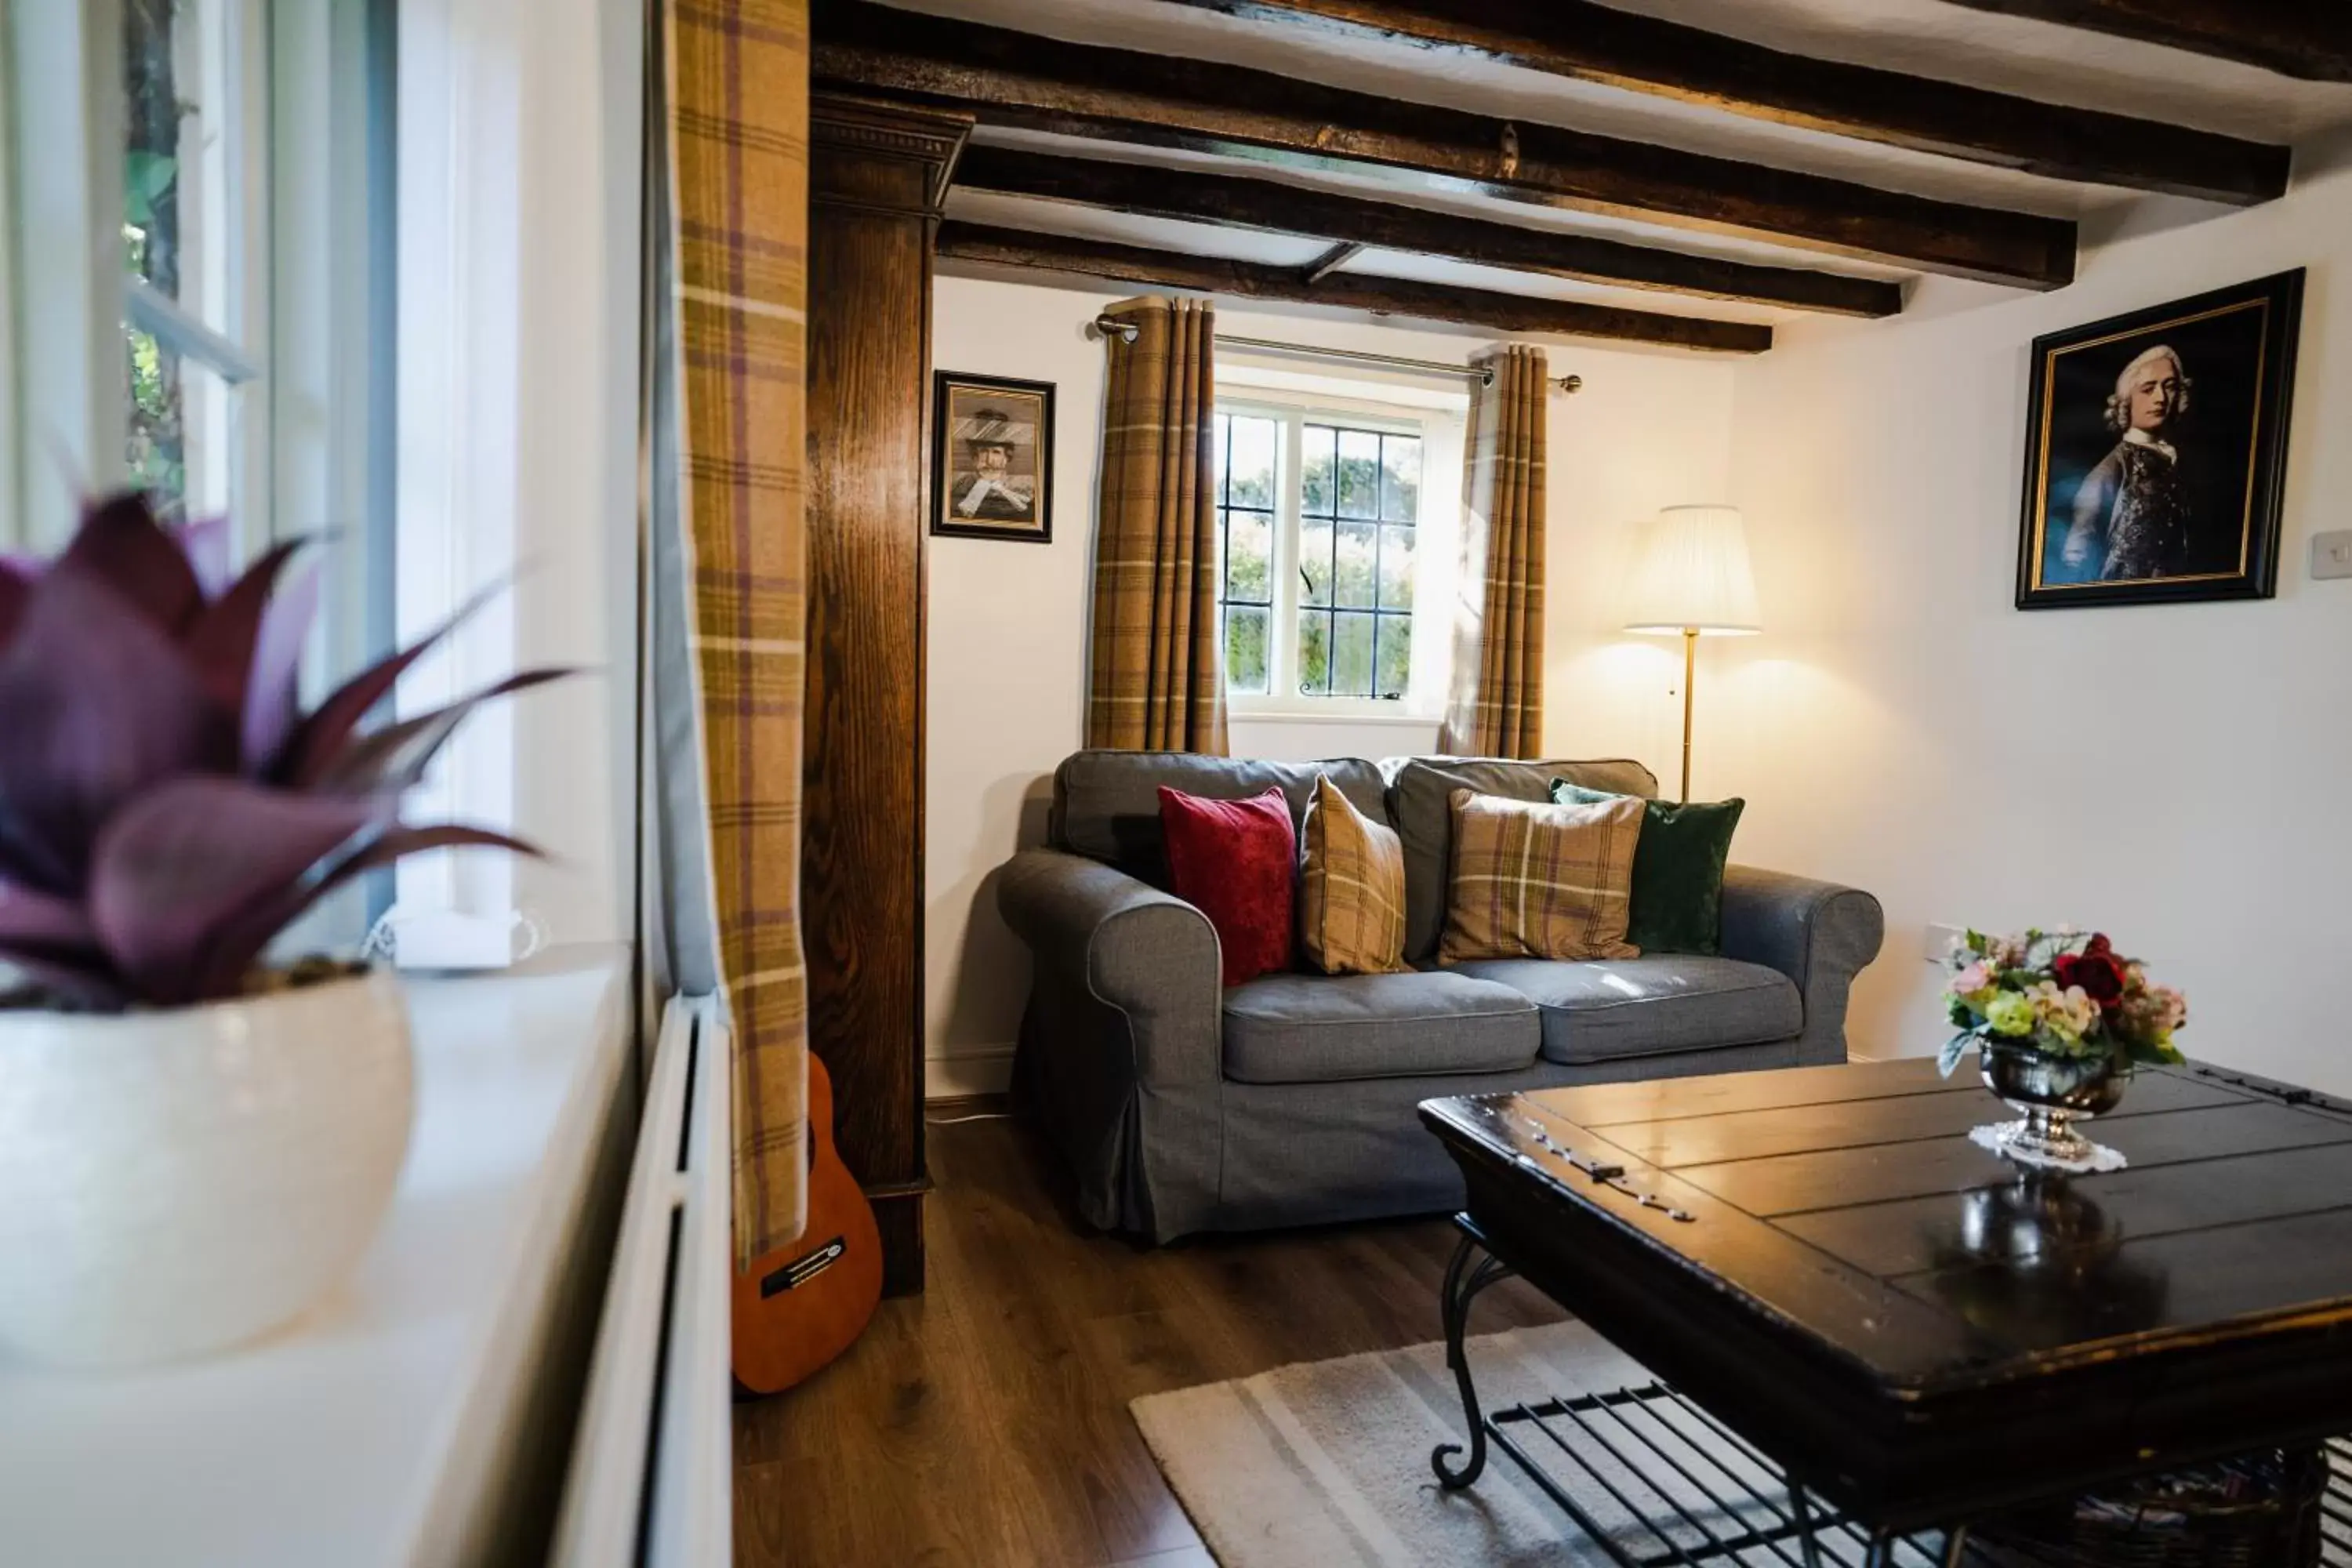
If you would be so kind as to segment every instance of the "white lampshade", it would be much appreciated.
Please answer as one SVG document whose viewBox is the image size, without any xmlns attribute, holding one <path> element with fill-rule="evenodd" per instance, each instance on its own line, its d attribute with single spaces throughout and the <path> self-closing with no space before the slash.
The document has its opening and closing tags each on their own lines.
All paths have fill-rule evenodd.
<svg viewBox="0 0 2352 1568">
<path fill-rule="evenodd" d="M 1625 630 L 1636 633 L 1678 634 L 1689 629 L 1710 635 L 1751 635 L 1761 629 L 1741 515 L 1734 507 L 1690 504 L 1664 509 L 1651 524 L 1630 584 Z"/>
</svg>

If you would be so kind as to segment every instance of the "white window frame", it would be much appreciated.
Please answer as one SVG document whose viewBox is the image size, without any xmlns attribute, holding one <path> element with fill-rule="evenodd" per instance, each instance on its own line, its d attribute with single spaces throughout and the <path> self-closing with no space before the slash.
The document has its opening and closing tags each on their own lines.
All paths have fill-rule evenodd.
<svg viewBox="0 0 2352 1568">
<path fill-rule="evenodd" d="M 514 584 L 404 679 L 394 706 L 402 717 L 537 663 L 602 671 L 533 698 L 526 714 L 493 703 L 458 733 L 407 815 L 516 831 L 551 851 L 548 862 L 446 850 L 404 859 L 396 875 L 402 962 L 500 964 L 522 952 L 527 921 L 558 942 L 625 937 L 632 919 L 621 868 L 634 866 L 636 394 L 646 13 L 641 0 L 191 0 L 239 21 L 242 47 L 223 64 L 247 82 L 238 167 L 268 184 L 242 229 L 264 274 L 243 277 L 252 308 L 231 339 L 152 299 L 134 308 L 216 356 L 236 350 L 252 444 L 240 446 L 239 551 L 294 533 L 329 532 L 320 629 L 304 669 L 311 689 L 441 623 L 485 587 Z M 123 341 L 122 0 L 0 0 L 0 548 L 55 552 L 70 537 L 85 497 L 122 484 L 128 420 Z M 374 354 L 380 252 L 343 242 L 373 165 L 364 153 L 387 115 L 398 150 L 397 342 Z M 381 103 L 370 47 L 395 33 L 397 110 Z M 390 443 L 386 381 L 397 381 L 399 442 Z"/>
<path fill-rule="evenodd" d="M 1450 628 L 1438 607 L 1449 599 L 1457 567 L 1459 497 L 1464 420 L 1457 412 L 1318 391 L 1293 392 L 1244 384 L 1219 394 L 1216 413 L 1275 419 L 1280 423 L 1275 478 L 1274 601 L 1268 634 L 1268 693 L 1226 691 L 1228 714 L 1241 719 L 1424 725 L 1442 717 L 1450 663 Z M 1423 447 L 1416 535 L 1412 654 L 1408 690 L 1402 700 L 1307 695 L 1297 689 L 1297 659 L 1303 429 L 1313 422 L 1419 437 Z"/>
<path fill-rule="evenodd" d="M 349 540 L 362 521 L 368 435 L 365 247 L 329 237 L 326 219 L 366 170 L 350 160 L 363 145 L 366 0 L 189 0 L 189 26 L 204 35 L 199 90 L 213 137 L 182 155 L 182 177 L 206 184 L 182 239 L 187 273 L 210 308 L 189 309 L 125 273 L 122 252 L 122 12 L 121 0 L 7 5 L 0 58 L 9 112 L 0 116 L 0 204 L 10 242 L 0 249 L 6 325 L 0 332 L 0 485 L 18 547 L 54 551 L 71 534 L 82 499 L 123 482 L 128 417 L 122 329 L 132 324 L 215 379 L 186 379 L 192 426 L 227 418 L 226 469 L 191 500 L 194 513 L 225 505 L 236 531 L 234 558 L 246 560 L 278 538 L 334 529 L 344 540 L 330 564 L 329 605 L 354 596 L 367 552 Z M 323 663 L 347 669 L 357 650 L 336 646 Z"/>
<path fill-rule="evenodd" d="M 129 276 L 123 258 L 124 23 L 121 0 L 0 5 L 0 547 L 53 553 L 71 536 L 85 500 L 125 482 L 130 415 L 124 329 L 133 325 L 183 357 L 184 415 L 192 447 L 210 426 L 219 466 L 201 476 L 191 451 L 190 515 L 225 510 L 232 523 L 231 562 L 244 563 L 283 537 L 323 535 L 321 615 L 302 672 L 310 700 L 385 648 L 371 577 L 369 458 L 383 424 L 369 306 L 373 237 L 348 221 L 368 185 L 369 6 L 382 0 L 184 0 L 205 137 L 183 137 L 179 178 L 204 183 L 181 233 L 188 306 Z M 300 931 L 312 944 L 355 942 L 365 927 L 364 894 L 355 888 L 312 913 Z"/>
<path fill-rule="evenodd" d="M 83 0 L 83 4 L 5 5 L 4 47 L 7 209 L 0 236 L 8 247 L 7 421 L 0 433 L 0 472 L 7 485 L 7 547 L 52 552 L 70 536 L 84 490 L 115 485 L 122 474 L 126 399 L 121 332 L 121 15 L 117 0 Z"/>
</svg>

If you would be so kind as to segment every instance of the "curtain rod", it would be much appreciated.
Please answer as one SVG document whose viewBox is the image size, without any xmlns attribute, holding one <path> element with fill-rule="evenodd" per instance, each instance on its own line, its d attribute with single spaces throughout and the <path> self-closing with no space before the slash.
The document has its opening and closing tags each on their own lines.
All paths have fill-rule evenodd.
<svg viewBox="0 0 2352 1568">
<path fill-rule="evenodd" d="M 1249 351 L 1366 364 L 1464 377 L 1478 381 L 1481 385 L 1491 385 L 1495 375 L 1490 365 L 1454 364 L 1353 350 L 1320 347 L 1219 334 L 1213 340 L 1219 345 Z M 1114 335 L 1130 345 L 1140 331 L 1138 323 L 1101 314 L 1089 322 L 1089 334 L 1099 339 Z M 1581 375 L 1570 374 L 1548 379 L 1563 393 L 1575 394 L 1583 386 Z"/>
</svg>

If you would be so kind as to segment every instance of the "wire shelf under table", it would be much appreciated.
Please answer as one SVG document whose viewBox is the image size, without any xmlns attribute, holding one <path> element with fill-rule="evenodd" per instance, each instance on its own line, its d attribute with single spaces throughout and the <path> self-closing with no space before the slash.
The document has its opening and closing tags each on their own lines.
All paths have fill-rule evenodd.
<svg viewBox="0 0 2352 1568">
<path fill-rule="evenodd" d="M 1811 1494 L 1800 1502 L 1780 1467 L 1679 1392 L 1654 1381 L 1640 1386 L 1507 1407 L 1486 1417 L 1488 1438 L 1622 1568 L 1673 1568 L 1676 1565 L 1728 1564 L 1738 1568 L 1808 1568 L 1801 1537 L 1810 1521 L 1822 1568 L 1868 1568 L 1868 1533 Z M 2352 1445 L 2336 1439 L 2326 1446 L 2331 1475 L 2322 1503 L 2322 1563 L 2329 1568 L 2352 1568 Z M 1944 1531 L 1927 1531 L 1896 1539 L 1879 1561 L 1898 1568 L 1942 1568 L 1948 1552 Z M 2009 1562 L 2035 1560 L 2032 1554 L 2007 1548 Z M 1964 1561 L 1983 1563 L 1972 1550 Z M 2049 1568 L 2066 1567 L 2053 1555 Z"/>
</svg>

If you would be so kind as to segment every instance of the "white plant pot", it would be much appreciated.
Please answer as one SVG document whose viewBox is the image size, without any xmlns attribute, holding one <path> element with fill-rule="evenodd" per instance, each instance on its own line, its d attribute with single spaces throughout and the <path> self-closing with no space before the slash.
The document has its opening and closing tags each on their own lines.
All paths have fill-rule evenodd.
<svg viewBox="0 0 2352 1568">
<path fill-rule="evenodd" d="M 341 1279 L 367 1247 L 383 1215 L 405 1154 L 414 1100 L 408 1016 L 396 979 L 379 971 L 272 994 L 179 1010 L 112 1016 L 0 1010 L 0 1347 L 52 1366 L 120 1366 L 194 1356 L 236 1345 L 289 1321 Z"/>
</svg>

